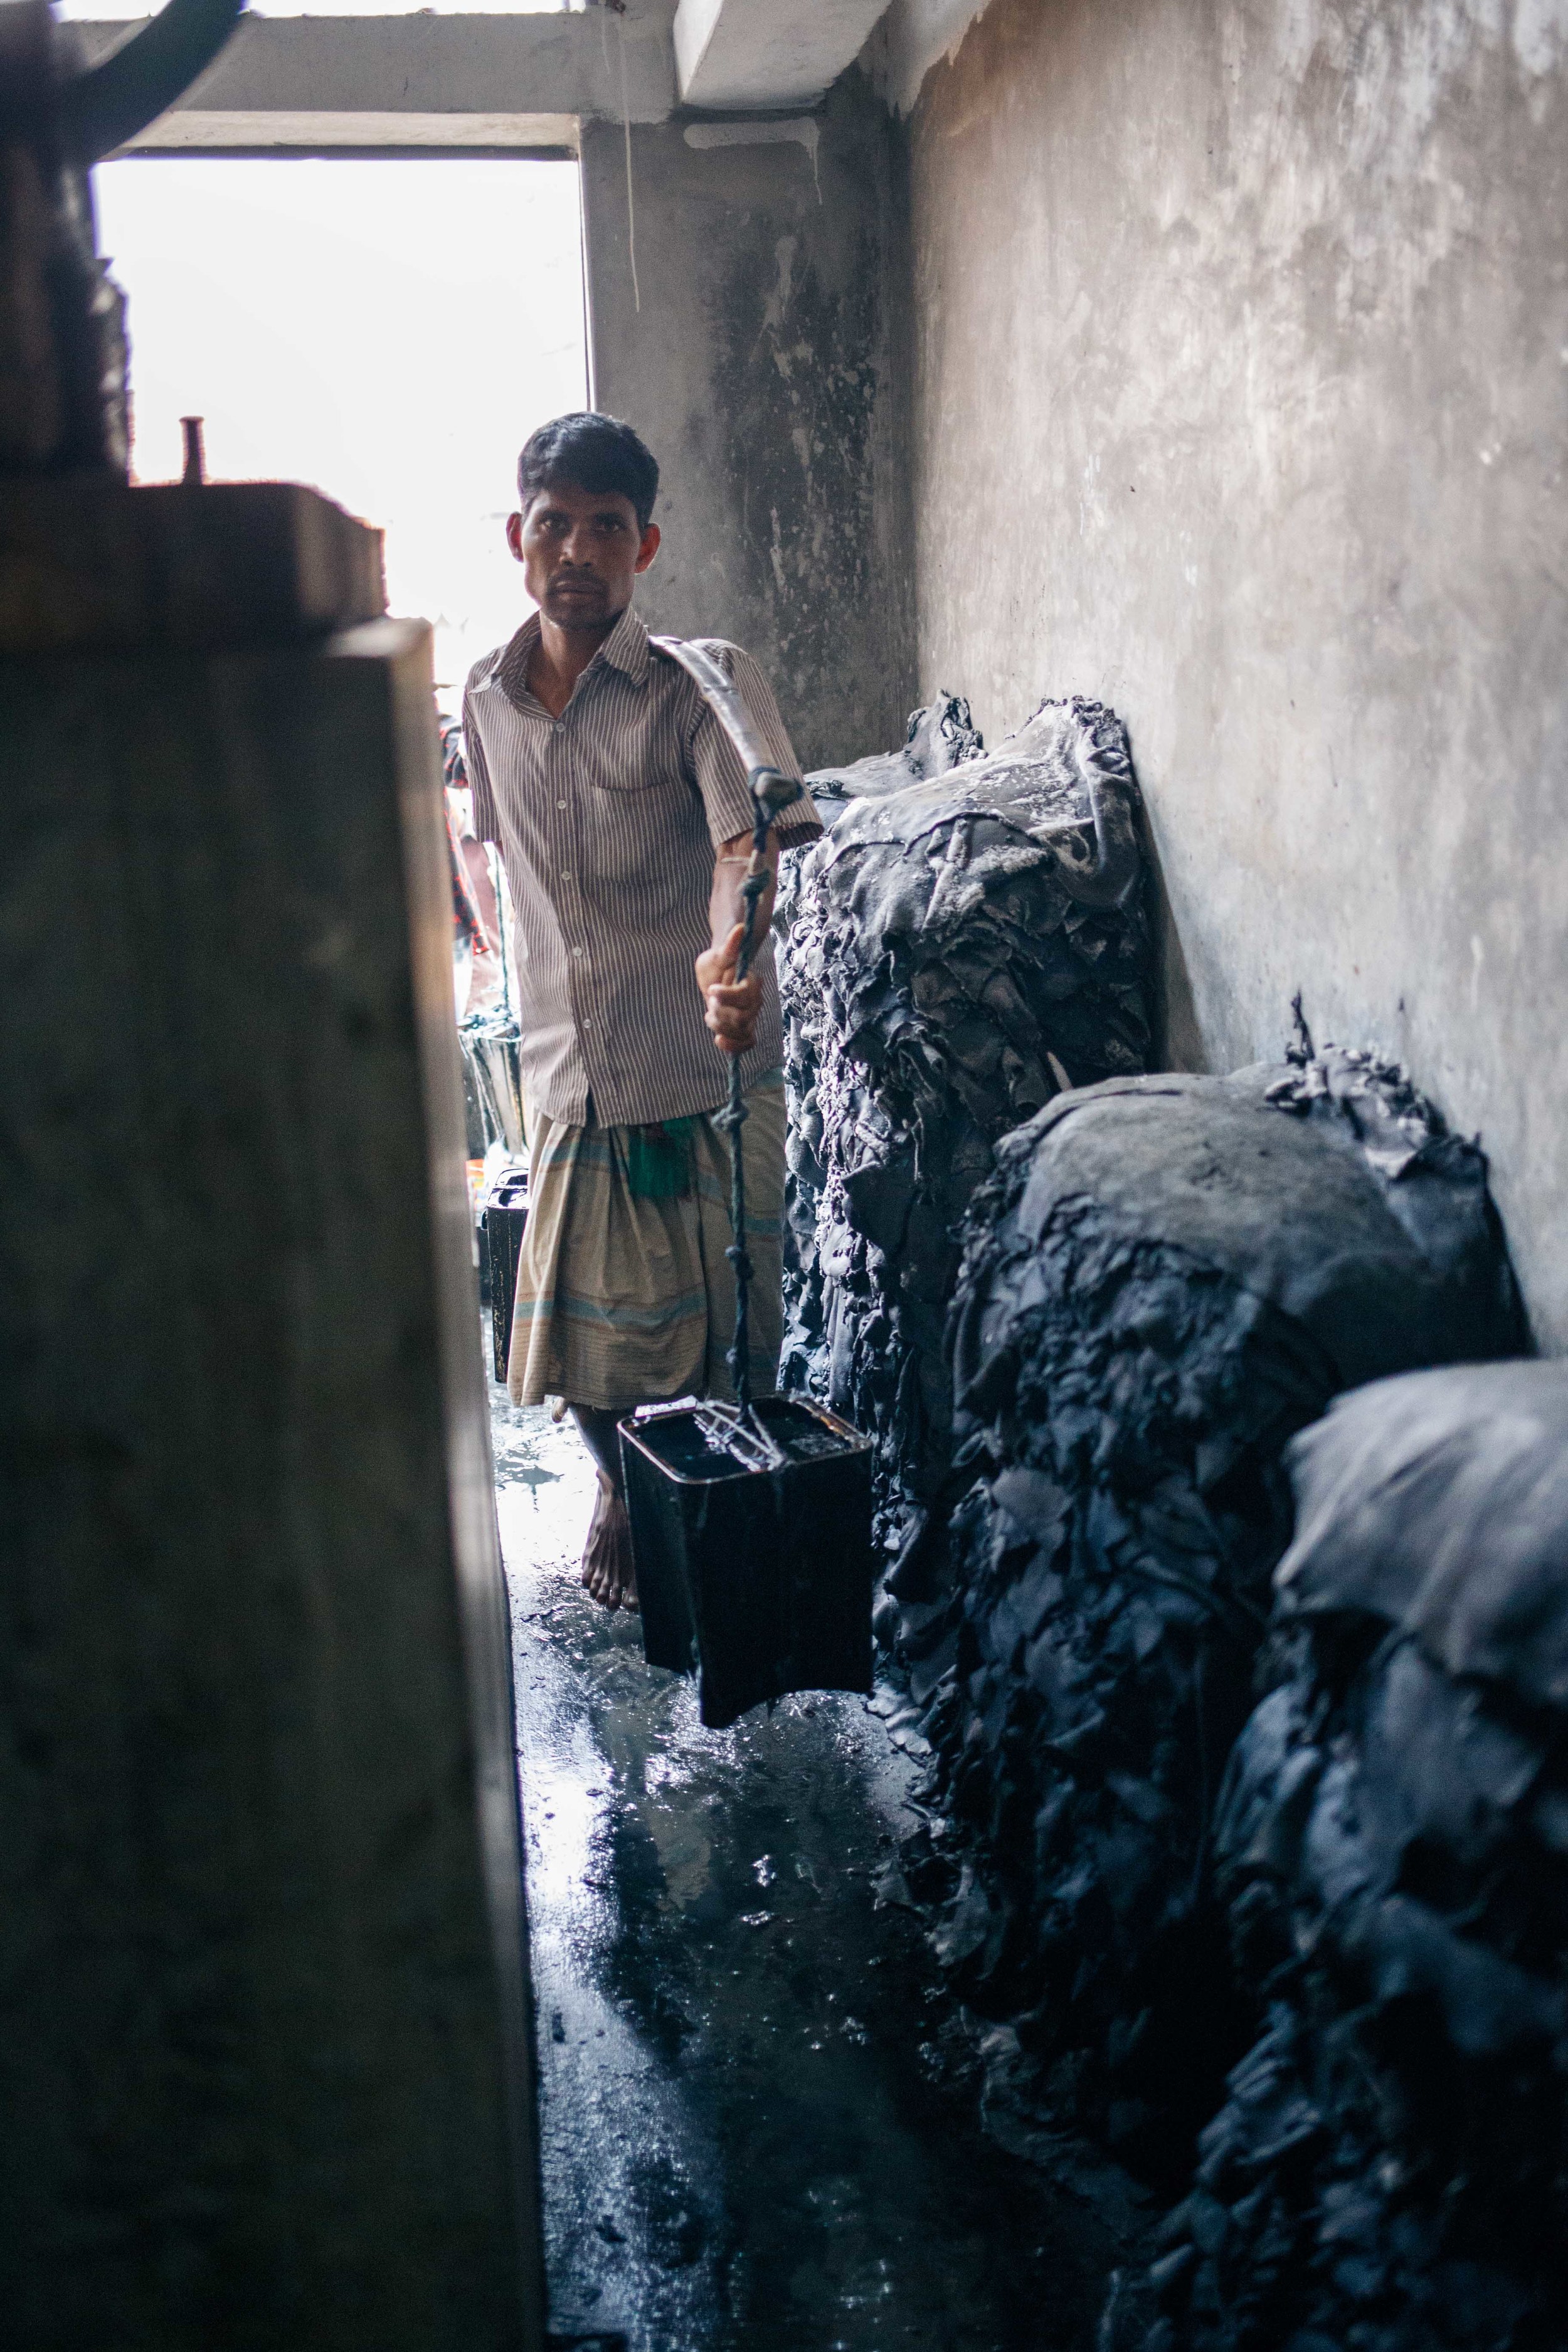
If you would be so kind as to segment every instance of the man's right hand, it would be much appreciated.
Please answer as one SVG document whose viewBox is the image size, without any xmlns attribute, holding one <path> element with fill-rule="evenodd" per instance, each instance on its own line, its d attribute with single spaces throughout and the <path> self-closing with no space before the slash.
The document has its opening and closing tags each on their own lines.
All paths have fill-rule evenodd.
<svg viewBox="0 0 1568 2352">
<path fill-rule="evenodd" d="M 705 1022 L 721 1050 L 730 1055 L 742 1054 L 754 1044 L 762 1001 L 762 977 L 753 970 L 739 983 L 734 978 L 744 927 L 737 922 L 719 944 L 702 952 L 695 961 L 696 980 L 705 1000 Z"/>
</svg>

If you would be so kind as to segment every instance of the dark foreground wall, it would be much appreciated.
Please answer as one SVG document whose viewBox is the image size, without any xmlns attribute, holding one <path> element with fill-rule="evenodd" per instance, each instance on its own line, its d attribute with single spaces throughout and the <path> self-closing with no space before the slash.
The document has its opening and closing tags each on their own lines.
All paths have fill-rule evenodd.
<svg viewBox="0 0 1568 2352">
<path fill-rule="evenodd" d="M 889 216 L 890 124 L 858 71 L 847 75 L 816 115 L 785 121 L 675 120 L 631 128 L 637 289 L 628 245 L 626 142 L 620 124 L 584 123 L 582 158 L 591 376 L 595 404 L 635 422 L 661 460 L 663 548 L 638 596 L 650 626 L 745 643 L 768 669 L 805 766 L 837 763 L 901 740 L 910 699 L 905 466 L 895 466 L 885 253 Z"/>
<path fill-rule="evenodd" d="M 381 621 L 335 637 L 205 652 L 159 646 L 0 657 L 0 2333 L 17 2352 L 520 2352 L 541 2340 L 508 1654 L 471 1270 L 450 972 L 450 906 L 425 625 Z"/>
<path fill-rule="evenodd" d="M 1568 296 L 1561 224 L 1568 188 L 1568 21 L 1560 6 L 1338 0 L 993 0 L 952 62 L 932 69 L 911 122 L 919 693 L 962 688 L 989 741 L 1026 717 L 1043 691 L 1102 698 L 1127 720 L 1167 895 L 1170 1055 L 1181 1066 L 1223 1070 L 1279 1050 L 1297 987 L 1318 1033 L 1375 1043 L 1411 1065 L 1458 1128 L 1481 1129 L 1531 1309 L 1547 1343 L 1567 1345 L 1568 897 L 1561 845 L 1568 767 L 1568 485 L 1563 473 Z"/>
</svg>

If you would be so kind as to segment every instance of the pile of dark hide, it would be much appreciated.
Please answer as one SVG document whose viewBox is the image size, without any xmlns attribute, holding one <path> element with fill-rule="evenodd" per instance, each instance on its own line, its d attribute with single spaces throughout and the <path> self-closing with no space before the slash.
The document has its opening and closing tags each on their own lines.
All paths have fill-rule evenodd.
<svg viewBox="0 0 1568 2352">
<path fill-rule="evenodd" d="M 984 743 L 965 698 L 942 691 L 931 704 L 910 714 L 904 745 L 896 751 L 870 756 L 842 768 L 815 772 L 805 779 L 819 809 L 829 821 L 832 804 L 851 799 L 885 796 L 915 782 L 929 781 L 984 754 Z"/>
<path fill-rule="evenodd" d="M 881 1533 L 890 1550 L 915 1540 L 934 1516 L 951 1460 L 951 1399 L 942 1332 L 958 1263 L 955 1223 L 992 1165 L 994 1141 L 1069 1085 L 1145 1066 L 1151 956 L 1138 835 L 1139 802 L 1123 730 L 1109 709 L 1079 700 L 1047 703 L 998 751 L 984 756 L 964 703 L 947 696 L 913 718 L 905 751 L 809 780 L 830 831 L 789 865 L 781 896 L 786 1076 L 791 1095 L 784 1385 L 823 1395 L 878 1442 Z M 905 1626 L 918 1654 L 924 1611 Z"/>
<path fill-rule="evenodd" d="M 1363 1054 L 1303 1046 L 1293 1067 L 1113 1081 L 1057 1101 L 996 1147 L 996 1171 L 973 1201 L 950 1328 L 958 1464 L 973 1481 L 951 1526 L 952 1598 L 928 1591 L 917 1551 L 889 1579 L 903 1603 L 931 1607 L 930 1665 L 944 1664 L 923 1721 L 936 1751 L 931 1802 L 942 1836 L 910 1849 L 905 1875 L 924 1902 L 946 1890 L 932 1940 L 971 2007 L 1016 2029 L 1014 2095 L 1022 2074 L 1041 2131 L 1090 2136 L 1151 2180 L 1187 2179 L 1193 2136 L 1255 2021 L 1231 1995 L 1224 1917 L 1211 1886 L 1209 1831 L 1228 1751 L 1250 1712 L 1274 1570 L 1291 1528 L 1281 1449 L 1340 1390 L 1412 1366 L 1496 1356 L 1521 1344 L 1517 1301 L 1479 1149 L 1452 1136 L 1397 1069 Z"/>
<path fill-rule="evenodd" d="M 1279 1573 L 1279 1613 L 1294 1644 L 1294 1673 L 1253 1715 L 1232 1760 L 1216 1839 L 1242 1969 L 1271 2002 L 1264 2035 L 1231 2075 L 1229 2101 L 1203 2136 L 1196 2188 L 1166 2227 L 1171 2248 L 1153 2274 L 1170 2312 L 1150 2341 L 1218 2352 L 1527 2352 L 1568 2343 L 1568 1366 L 1518 1363 L 1407 1376 L 1346 1397 L 1291 1449 L 1300 1529 Z"/>
</svg>

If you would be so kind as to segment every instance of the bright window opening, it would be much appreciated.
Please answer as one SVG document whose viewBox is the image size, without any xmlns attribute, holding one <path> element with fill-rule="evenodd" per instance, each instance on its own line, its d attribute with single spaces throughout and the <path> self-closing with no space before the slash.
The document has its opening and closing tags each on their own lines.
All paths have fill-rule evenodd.
<svg viewBox="0 0 1568 2352">
<path fill-rule="evenodd" d="M 435 624 L 437 683 L 455 697 L 472 661 L 510 635 L 530 608 L 503 537 L 520 446 L 535 425 L 586 402 L 577 174 L 574 163 L 426 158 L 405 161 L 124 160 L 98 169 L 99 241 L 130 301 L 135 479 L 168 479 L 181 470 L 181 415 L 203 415 L 211 478 L 288 478 L 310 484 L 385 530 L 389 608 Z"/>
</svg>

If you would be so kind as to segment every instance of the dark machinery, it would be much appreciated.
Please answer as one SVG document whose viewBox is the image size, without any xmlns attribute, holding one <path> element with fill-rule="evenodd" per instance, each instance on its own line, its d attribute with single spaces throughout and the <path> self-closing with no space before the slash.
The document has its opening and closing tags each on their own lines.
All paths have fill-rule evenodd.
<svg viewBox="0 0 1568 2352">
<path fill-rule="evenodd" d="M 19 0 L 0 11 L 0 478 L 29 479 L 87 473 L 125 474 L 128 461 L 126 356 L 121 299 L 96 252 L 88 169 L 163 112 L 222 48 L 242 11 L 243 0 L 174 0 L 96 67 L 77 68 L 72 27 L 56 26 L 43 0 Z"/>
</svg>

